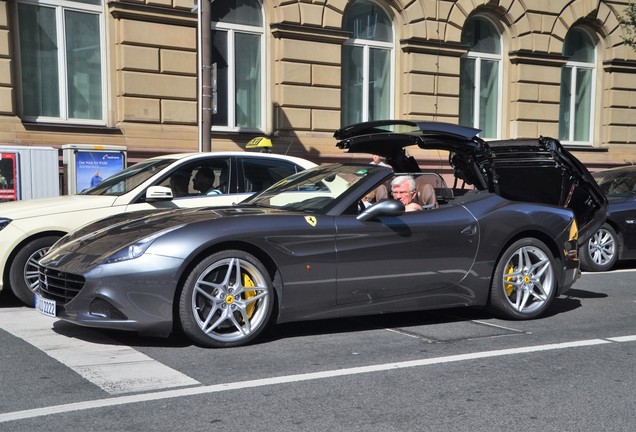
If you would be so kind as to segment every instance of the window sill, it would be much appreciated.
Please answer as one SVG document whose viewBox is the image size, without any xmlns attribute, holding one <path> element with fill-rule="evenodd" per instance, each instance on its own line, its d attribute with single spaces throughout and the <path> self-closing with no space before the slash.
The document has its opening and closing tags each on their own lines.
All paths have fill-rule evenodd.
<svg viewBox="0 0 636 432">
<path fill-rule="evenodd" d="M 573 145 L 563 144 L 564 147 L 569 151 L 585 152 L 596 153 L 602 153 L 609 152 L 609 148 L 607 147 L 599 147 L 579 145 Z"/>
<path fill-rule="evenodd" d="M 45 131 L 49 130 L 64 131 L 76 131 L 102 133 L 121 134 L 121 129 L 119 128 L 100 125 L 77 124 L 45 122 L 35 122 L 22 120 L 22 123 L 27 130 L 40 130 Z"/>
</svg>

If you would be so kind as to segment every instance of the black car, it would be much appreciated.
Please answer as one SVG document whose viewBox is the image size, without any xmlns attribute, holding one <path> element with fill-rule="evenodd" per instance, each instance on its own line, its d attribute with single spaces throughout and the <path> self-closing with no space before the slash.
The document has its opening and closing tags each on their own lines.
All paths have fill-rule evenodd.
<svg viewBox="0 0 636 432">
<path fill-rule="evenodd" d="M 607 202 L 587 170 L 552 138 L 487 143 L 477 137 L 476 129 L 437 123 L 386 121 L 360 124 L 337 131 L 338 147 L 351 152 L 368 152 L 385 156 L 392 168 L 365 164 L 335 164 L 316 167 L 289 177 L 257 195 L 235 206 L 143 212 L 115 216 L 87 226 L 60 240 L 41 261 L 36 306 L 42 313 L 81 325 L 167 335 L 177 326 L 198 344 L 217 348 L 250 343 L 271 323 L 462 306 L 489 306 L 496 315 L 511 319 L 531 319 L 544 313 L 555 297 L 565 293 L 579 277 L 578 238 L 585 238 L 603 223 Z M 448 186 L 437 173 L 423 173 L 404 148 L 411 145 L 445 151 L 457 181 Z M 408 192 L 421 204 L 422 210 L 406 212 L 404 202 L 375 194 L 376 202 L 365 203 L 371 192 L 387 189 L 397 193 L 395 179 L 406 175 L 415 183 Z M 435 204 L 418 191 L 435 190 Z"/>
<path fill-rule="evenodd" d="M 611 269 L 618 261 L 636 259 L 636 165 L 631 165 L 596 172 L 592 174 L 607 197 L 609 202 L 606 221 L 593 235 L 587 242 L 581 243 L 580 256 L 582 269 L 589 271 L 605 271 Z"/>
</svg>

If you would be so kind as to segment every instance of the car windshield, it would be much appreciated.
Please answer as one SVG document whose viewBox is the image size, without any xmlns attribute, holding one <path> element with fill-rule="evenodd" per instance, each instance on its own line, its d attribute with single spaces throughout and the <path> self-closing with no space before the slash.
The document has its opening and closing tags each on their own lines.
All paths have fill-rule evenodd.
<svg viewBox="0 0 636 432">
<path fill-rule="evenodd" d="M 129 167 L 113 175 L 94 187 L 82 191 L 79 195 L 102 195 L 119 196 L 129 192 L 156 174 L 175 161 L 175 159 L 153 159 L 144 161 Z"/>
<path fill-rule="evenodd" d="M 634 191 L 636 191 L 636 170 L 629 171 L 621 170 L 606 170 L 594 173 L 593 176 L 605 194 L 609 197 L 622 197 L 630 195 Z"/>
<path fill-rule="evenodd" d="M 250 205 L 324 214 L 345 196 L 349 188 L 379 168 L 371 166 L 348 166 L 336 164 L 318 167 L 298 173 L 280 181 L 265 191 L 245 201 L 242 205 Z"/>
</svg>

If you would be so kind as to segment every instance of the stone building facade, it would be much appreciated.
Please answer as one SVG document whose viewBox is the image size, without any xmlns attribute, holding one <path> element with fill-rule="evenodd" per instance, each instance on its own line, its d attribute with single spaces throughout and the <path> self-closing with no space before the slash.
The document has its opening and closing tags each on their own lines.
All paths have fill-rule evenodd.
<svg viewBox="0 0 636 432">
<path fill-rule="evenodd" d="M 389 0 L 214 0 L 212 4 L 212 56 L 215 66 L 202 69 L 213 74 L 216 86 L 212 132 L 212 150 L 237 150 L 254 136 L 269 135 L 276 150 L 322 162 L 343 157 L 334 146 L 333 132 L 348 122 L 392 118 L 442 121 L 479 127 L 487 138 L 557 136 L 593 169 L 636 162 L 636 52 L 623 42 L 624 31 L 618 20 L 630 1 L 594 0 Z M 65 144 L 107 144 L 127 146 L 130 162 L 165 152 L 198 151 L 198 106 L 197 19 L 193 0 L 0 0 L 0 144 L 60 147 Z M 434 161 L 436 155 L 421 155 Z"/>
</svg>

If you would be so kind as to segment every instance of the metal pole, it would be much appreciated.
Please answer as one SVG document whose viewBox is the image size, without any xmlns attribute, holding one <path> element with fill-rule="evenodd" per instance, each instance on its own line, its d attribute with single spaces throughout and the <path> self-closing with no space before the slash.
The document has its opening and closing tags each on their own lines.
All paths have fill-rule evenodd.
<svg viewBox="0 0 636 432">
<path fill-rule="evenodd" d="M 211 60 L 211 0 L 199 0 L 198 15 L 198 39 L 199 43 L 198 50 L 199 86 L 198 91 L 199 119 L 199 151 L 206 152 L 211 151 L 211 137 L 212 115 L 211 105 L 212 97 Z"/>
</svg>

